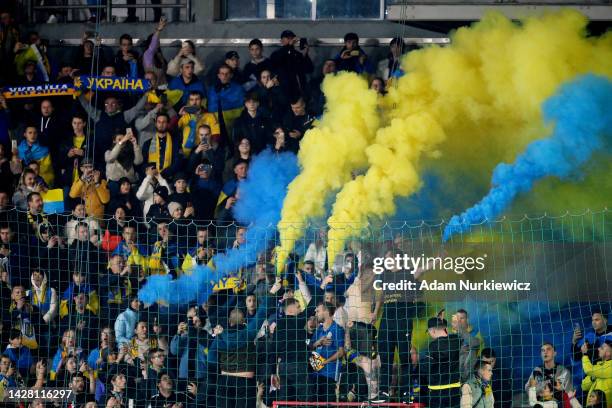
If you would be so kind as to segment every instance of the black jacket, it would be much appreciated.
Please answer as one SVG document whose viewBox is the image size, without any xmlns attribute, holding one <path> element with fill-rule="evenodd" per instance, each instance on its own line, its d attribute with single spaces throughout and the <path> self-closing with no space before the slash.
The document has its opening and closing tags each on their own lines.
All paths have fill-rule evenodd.
<svg viewBox="0 0 612 408">
<path fill-rule="evenodd" d="M 263 70 L 271 70 L 271 64 L 270 59 L 266 58 L 260 62 L 261 63 L 256 64 L 251 61 L 247 63 L 244 67 L 243 73 L 244 77 L 248 80 L 253 80 L 253 79 L 258 81 L 260 79 L 260 75 Z"/>
<path fill-rule="evenodd" d="M 301 52 L 295 49 L 293 45 L 288 45 L 280 48 L 272 53 L 270 60 L 274 72 L 278 75 L 280 84 L 290 98 L 302 94 L 306 85 L 306 75 L 312 72 L 314 67 L 309 55 L 303 56 Z"/>
<path fill-rule="evenodd" d="M 83 314 L 77 312 L 73 301 L 69 300 L 70 313 L 64 316 L 60 321 L 60 331 L 63 332 L 69 329 L 73 329 L 76 333 L 78 345 L 89 352 L 95 348 L 99 337 L 99 320 L 97 316 L 86 308 Z M 83 327 L 80 330 L 79 327 Z"/>
<path fill-rule="evenodd" d="M 288 97 L 285 92 L 284 88 L 279 85 L 271 88 L 265 88 L 259 84 L 251 91 L 257 93 L 260 103 L 260 109 L 265 116 L 269 117 L 273 123 L 282 121 L 282 119 L 286 113 L 290 112 L 290 106 Z"/>
<path fill-rule="evenodd" d="M 459 362 L 462 340 L 457 334 L 450 334 L 446 337 L 440 337 L 430 342 L 426 354 L 420 361 L 419 370 L 420 368 L 421 384 L 428 385 L 445 385 L 460 382 L 460 366 Z"/>
<path fill-rule="evenodd" d="M 235 145 L 239 143 L 242 138 L 247 138 L 251 144 L 251 150 L 253 154 L 257 154 L 263 150 L 270 140 L 271 130 L 271 123 L 259 110 L 254 118 L 250 116 L 246 109 L 243 109 L 241 114 L 234 123 L 233 130 L 233 134 L 232 138 Z"/>
<path fill-rule="evenodd" d="M 164 221 L 169 221 L 171 218 L 166 204 L 162 205 L 156 204 L 151 205 L 147 214 L 146 213 L 146 218 L 150 220 L 154 221 L 158 223 Z"/>
<path fill-rule="evenodd" d="M 81 148 L 85 153 L 83 157 L 76 156 L 72 158 L 68 158 L 68 152 L 74 147 L 72 137 L 73 139 L 72 133 L 67 133 L 68 137 L 64 137 L 58 141 L 58 150 L 57 159 L 53 157 L 53 163 L 56 173 L 56 179 L 55 183 L 57 186 L 70 187 L 73 181 L 73 173 L 76 164 L 77 171 L 80 171 L 80 163 L 83 158 L 87 157 L 88 153 L 88 140 L 87 135 Z M 89 152 L 90 156 L 91 159 L 92 152 Z"/>
<path fill-rule="evenodd" d="M 205 152 L 195 153 L 195 148 L 189 157 L 188 170 L 190 174 L 194 174 L 197 167 L 200 164 L 206 159 L 213 167 L 211 177 L 213 179 L 220 183 L 222 182 L 224 169 L 227 156 L 227 150 L 225 146 L 220 145 L 216 148 L 212 148 Z M 196 181 L 198 177 L 197 175 L 192 175 L 192 182 Z"/>
<path fill-rule="evenodd" d="M 308 317 L 304 311 L 296 316 L 290 316 L 286 315 L 278 319 L 276 328 L 274 334 L 274 340 L 269 344 L 271 345 L 270 356 L 273 362 L 280 358 L 283 362 L 303 365 L 305 373 L 309 355 L 306 342 L 310 337 L 306 329 Z"/>
<path fill-rule="evenodd" d="M 117 194 L 116 196 L 112 197 L 107 207 L 106 213 L 112 215 L 118 206 L 122 206 L 125 208 L 127 217 L 142 217 L 142 211 L 141 204 L 132 191 L 128 194 Z M 126 207 L 129 201 L 131 208 Z"/>
<path fill-rule="evenodd" d="M 128 62 L 123 59 L 122 50 L 118 50 L 114 57 L 114 64 L 116 72 L 116 75 L 121 77 L 126 76 L 130 73 L 130 66 L 129 62 Z M 140 56 L 136 50 L 132 48 L 130 51 L 134 56 L 135 60 L 138 61 Z"/>
<path fill-rule="evenodd" d="M 290 112 L 284 116 L 283 125 L 287 133 L 285 141 L 286 140 L 287 149 L 296 153 L 299 149 L 299 143 L 304 136 L 305 132 L 311 128 L 314 120 L 313 116 L 307 113 L 304 115 L 297 116 L 292 112 Z M 288 135 L 293 130 L 298 130 L 301 134 L 296 140 Z"/>
</svg>

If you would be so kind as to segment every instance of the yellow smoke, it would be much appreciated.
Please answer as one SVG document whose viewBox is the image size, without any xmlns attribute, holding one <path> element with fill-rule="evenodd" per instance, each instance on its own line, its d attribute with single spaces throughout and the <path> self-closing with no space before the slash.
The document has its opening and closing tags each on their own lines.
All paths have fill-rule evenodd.
<svg viewBox="0 0 612 408">
<path fill-rule="evenodd" d="M 441 160 L 436 160 L 435 166 L 449 170 L 449 176 L 467 174 L 487 185 L 494 165 L 503 160 L 510 161 L 532 140 L 547 135 L 541 119 L 540 105 L 563 82 L 579 74 L 590 72 L 612 76 L 612 34 L 597 38 L 586 38 L 587 19 L 577 11 L 563 10 L 524 20 L 521 24 L 515 24 L 500 14 L 490 13 L 472 27 L 459 29 L 451 37 L 451 45 L 445 48 L 436 46 L 410 53 L 403 61 L 403 67 L 407 74 L 398 80 L 383 100 L 383 127 L 377 132 L 374 144 L 366 149 L 370 168 L 366 174 L 348 183 L 337 196 L 329 220 L 328 259 L 333 260 L 348 238 L 367 226 L 370 217 L 385 218 L 395 213 L 394 198 L 413 194 L 420 187 L 421 157 L 428 153 L 440 153 Z M 462 180 L 456 177 L 454 182 L 461 185 Z"/>
<path fill-rule="evenodd" d="M 293 249 L 296 240 L 302 236 L 307 219 L 324 216 L 324 208 L 325 200 L 331 192 L 340 189 L 351 177 L 351 172 L 367 164 L 365 148 L 372 143 L 374 135 L 380 124 L 377 108 L 378 98 L 374 91 L 369 90 L 366 80 L 353 73 L 341 73 L 336 76 L 327 76 L 322 85 L 322 89 L 326 96 L 326 109 L 320 121 L 311 130 L 307 131 L 301 142 L 298 156 L 301 172 L 288 187 L 287 195 L 284 202 L 279 227 L 281 245 L 277 252 L 277 271 L 282 270 L 288 255 Z"/>
</svg>

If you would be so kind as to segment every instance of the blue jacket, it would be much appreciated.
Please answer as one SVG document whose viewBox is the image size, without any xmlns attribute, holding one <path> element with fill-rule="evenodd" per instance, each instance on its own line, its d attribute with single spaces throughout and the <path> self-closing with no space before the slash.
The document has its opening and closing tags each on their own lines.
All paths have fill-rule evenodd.
<svg viewBox="0 0 612 408">
<path fill-rule="evenodd" d="M 15 348 L 10 345 L 5 349 L 4 355 L 10 358 L 10 359 L 16 366 L 19 371 L 22 375 L 25 370 L 26 375 L 32 365 L 34 361 L 30 351 L 27 347 L 23 346 L 19 348 Z"/>
<path fill-rule="evenodd" d="M 189 378 L 188 372 L 189 360 L 194 358 L 193 351 L 195 351 L 190 349 L 190 337 L 192 341 L 198 334 L 195 329 L 190 329 L 189 333 L 185 333 L 179 336 L 178 334 L 173 337 L 170 344 L 170 351 L 173 355 L 180 356 L 178 375 L 178 379 L 185 379 Z M 207 358 L 205 351 L 208 341 L 208 333 L 202 328 L 197 344 L 197 352 L 195 357 L 197 361 L 196 373 L 195 378 L 203 378 L 206 372 Z M 190 350 L 192 353 L 190 356 Z"/>
<path fill-rule="evenodd" d="M 139 312 L 135 311 L 128 307 L 125 311 L 119 314 L 115 322 L 114 327 L 117 344 L 120 345 L 124 343 L 129 343 L 134 334 L 134 330 L 138 322 L 139 316 Z"/>
</svg>

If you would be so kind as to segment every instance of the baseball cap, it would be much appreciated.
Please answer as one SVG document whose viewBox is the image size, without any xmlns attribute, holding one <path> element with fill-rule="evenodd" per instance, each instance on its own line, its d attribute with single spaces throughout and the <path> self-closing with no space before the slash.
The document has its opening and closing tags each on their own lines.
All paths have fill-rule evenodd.
<svg viewBox="0 0 612 408">
<path fill-rule="evenodd" d="M 238 53 L 235 51 L 230 51 L 225 54 L 225 59 L 240 58 Z"/>
<path fill-rule="evenodd" d="M 164 201 L 167 201 L 169 196 L 168 189 L 164 186 L 159 186 L 155 188 L 154 193 L 158 195 L 164 199 Z"/>
</svg>

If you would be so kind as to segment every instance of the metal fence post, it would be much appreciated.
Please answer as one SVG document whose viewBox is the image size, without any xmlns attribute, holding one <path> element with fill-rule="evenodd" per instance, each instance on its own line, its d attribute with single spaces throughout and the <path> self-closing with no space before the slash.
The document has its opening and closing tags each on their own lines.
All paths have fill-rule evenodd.
<svg viewBox="0 0 612 408">
<path fill-rule="evenodd" d="M 33 5 L 34 0 L 28 0 L 26 11 L 27 15 L 27 21 L 31 24 L 35 23 L 34 22 L 34 14 L 33 10 L 34 4 Z"/>
<path fill-rule="evenodd" d="M 106 11 L 107 17 L 106 15 L 106 20 L 107 22 L 111 22 L 112 20 L 112 0 L 107 0 Z"/>
</svg>

